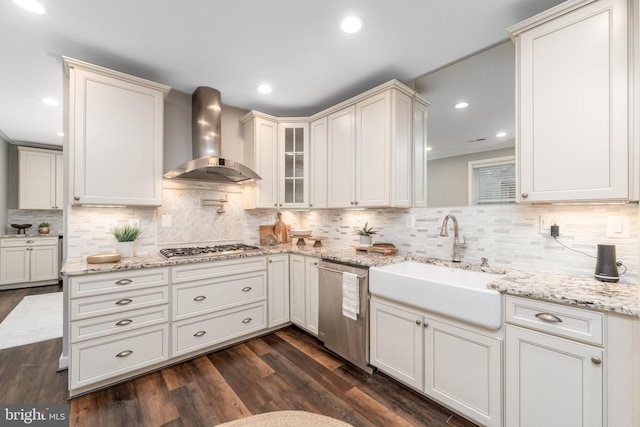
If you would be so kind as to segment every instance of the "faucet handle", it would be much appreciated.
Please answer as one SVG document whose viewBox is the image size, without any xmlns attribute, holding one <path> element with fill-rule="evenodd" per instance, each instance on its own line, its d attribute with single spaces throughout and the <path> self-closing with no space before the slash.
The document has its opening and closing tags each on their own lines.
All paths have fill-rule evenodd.
<svg viewBox="0 0 640 427">
<path fill-rule="evenodd" d="M 459 238 L 463 241 L 459 242 L 461 241 L 456 242 L 456 246 L 460 248 L 466 248 L 467 246 L 465 239 L 464 241 L 464 236 L 462 236 Z"/>
</svg>

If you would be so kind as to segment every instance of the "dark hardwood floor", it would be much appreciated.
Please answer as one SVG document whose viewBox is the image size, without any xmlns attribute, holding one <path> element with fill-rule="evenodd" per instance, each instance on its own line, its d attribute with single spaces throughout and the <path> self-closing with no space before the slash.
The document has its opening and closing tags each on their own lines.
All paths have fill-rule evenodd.
<svg viewBox="0 0 640 427">
<path fill-rule="evenodd" d="M 325 349 L 318 340 L 294 327 L 288 328 L 142 376 L 108 388 L 74 398 L 70 402 L 70 426 L 84 427 L 121 426 L 210 426 L 255 414 L 279 410 L 303 410 L 322 414 L 343 420 L 355 426 L 388 426 L 471 427 L 475 425 L 379 373 L 369 375 L 352 366 Z M 0 403 L 65 403 L 67 399 L 67 372 L 56 372 L 61 348 L 61 338 L 0 351 Z M 0 319 L 4 318 L 23 296 L 36 290 L 0 291 Z"/>
</svg>

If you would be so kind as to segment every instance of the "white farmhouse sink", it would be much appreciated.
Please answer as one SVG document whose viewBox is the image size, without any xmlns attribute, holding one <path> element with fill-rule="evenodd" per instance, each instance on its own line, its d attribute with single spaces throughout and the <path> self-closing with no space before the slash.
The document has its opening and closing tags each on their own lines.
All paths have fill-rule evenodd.
<svg viewBox="0 0 640 427">
<path fill-rule="evenodd" d="M 461 320 L 475 325 L 494 330 L 499 329 L 502 323 L 502 311 L 501 296 L 499 292 L 486 287 L 488 283 L 500 277 L 500 275 L 409 261 L 386 266 L 369 268 L 369 289 L 371 294 Z"/>
</svg>

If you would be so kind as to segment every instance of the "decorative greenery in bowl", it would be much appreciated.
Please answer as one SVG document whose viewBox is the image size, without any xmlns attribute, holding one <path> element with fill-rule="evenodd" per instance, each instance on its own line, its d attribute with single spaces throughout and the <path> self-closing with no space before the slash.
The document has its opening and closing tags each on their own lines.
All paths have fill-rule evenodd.
<svg viewBox="0 0 640 427">
<path fill-rule="evenodd" d="M 117 226 L 113 228 L 112 233 L 115 238 L 118 242 L 132 242 L 136 240 L 140 235 L 142 231 L 139 227 L 126 224 L 127 225 L 121 226 Z"/>
<path fill-rule="evenodd" d="M 41 234 L 49 234 L 50 231 L 49 224 L 48 222 L 40 222 L 38 225 L 38 232 Z"/>
</svg>

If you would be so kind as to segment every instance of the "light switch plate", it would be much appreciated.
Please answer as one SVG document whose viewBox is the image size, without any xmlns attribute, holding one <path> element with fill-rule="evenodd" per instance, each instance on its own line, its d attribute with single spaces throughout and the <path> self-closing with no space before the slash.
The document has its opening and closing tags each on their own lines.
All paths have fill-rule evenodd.
<svg viewBox="0 0 640 427">
<path fill-rule="evenodd" d="M 172 215 L 162 215 L 162 219 L 161 226 L 163 228 L 167 228 L 172 227 Z"/>
<path fill-rule="evenodd" d="M 630 234 L 629 229 L 629 218 L 627 217 L 609 216 L 611 217 L 607 217 L 607 238 L 629 238 Z"/>
</svg>

